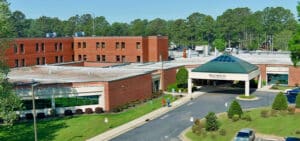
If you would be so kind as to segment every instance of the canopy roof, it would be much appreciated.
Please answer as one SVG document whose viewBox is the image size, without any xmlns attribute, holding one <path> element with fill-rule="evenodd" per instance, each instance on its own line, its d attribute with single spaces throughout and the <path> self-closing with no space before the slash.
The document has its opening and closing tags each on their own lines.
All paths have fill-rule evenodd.
<svg viewBox="0 0 300 141">
<path fill-rule="evenodd" d="M 238 58 L 233 56 L 229 54 L 223 54 L 212 60 L 192 70 L 192 72 L 202 72 L 221 73 L 235 73 L 248 74 L 253 71 L 257 70 L 258 68 L 257 66 Z"/>
</svg>

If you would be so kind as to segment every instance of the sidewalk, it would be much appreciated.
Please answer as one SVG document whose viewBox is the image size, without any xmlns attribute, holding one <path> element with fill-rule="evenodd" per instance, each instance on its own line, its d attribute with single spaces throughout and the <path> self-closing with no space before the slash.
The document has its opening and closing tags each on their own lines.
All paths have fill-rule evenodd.
<svg viewBox="0 0 300 141">
<path fill-rule="evenodd" d="M 124 124 L 120 126 L 107 131 L 92 138 L 88 139 L 88 141 L 107 141 L 116 137 L 120 135 L 138 127 L 142 125 L 147 123 L 147 121 L 152 120 L 170 111 L 175 109 L 180 106 L 190 101 L 191 97 L 190 95 L 184 94 L 185 96 L 171 103 L 172 106 L 170 107 L 163 107 L 145 115 L 129 122 Z M 207 92 L 196 92 L 192 94 L 192 97 L 195 98 Z"/>
</svg>

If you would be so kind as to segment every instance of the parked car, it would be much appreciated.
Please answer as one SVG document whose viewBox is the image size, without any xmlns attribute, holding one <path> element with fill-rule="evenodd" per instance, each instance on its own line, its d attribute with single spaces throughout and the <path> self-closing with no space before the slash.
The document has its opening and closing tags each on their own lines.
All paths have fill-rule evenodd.
<svg viewBox="0 0 300 141">
<path fill-rule="evenodd" d="M 254 141 L 255 139 L 255 133 L 253 129 L 252 129 L 244 128 L 246 129 L 241 129 L 236 135 L 234 139 L 234 141 Z"/>
<path fill-rule="evenodd" d="M 285 141 L 300 141 L 300 138 L 296 137 L 287 137 L 286 136 Z"/>
<path fill-rule="evenodd" d="M 287 90 L 285 95 L 287 96 L 287 99 L 289 103 L 295 103 L 296 99 L 296 97 L 300 92 L 300 88 L 299 87 L 291 90 Z"/>
</svg>

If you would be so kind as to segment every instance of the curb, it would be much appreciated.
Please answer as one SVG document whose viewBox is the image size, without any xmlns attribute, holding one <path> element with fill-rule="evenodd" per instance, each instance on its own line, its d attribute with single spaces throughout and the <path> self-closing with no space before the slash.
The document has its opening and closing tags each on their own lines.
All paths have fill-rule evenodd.
<svg viewBox="0 0 300 141">
<path fill-rule="evenodd" d="M 255 97 L 251 99 L 244 98 L 240 98 L 238 95 L 236 98 L 235 96 L 235 99 L 243 101 L 255 101 L 261 99 L 259 97 Z"/>
</svg>

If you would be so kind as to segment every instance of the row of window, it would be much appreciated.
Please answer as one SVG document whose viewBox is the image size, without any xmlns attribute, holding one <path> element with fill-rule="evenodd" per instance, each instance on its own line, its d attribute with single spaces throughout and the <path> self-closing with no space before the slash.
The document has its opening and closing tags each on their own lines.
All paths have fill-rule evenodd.
<svg viewBox="0 0 300 141">
<path fill-rule="evenodd" d="M 117 49 L 119 48 L 124 49 L 126 45 L 125 42 L 116 42 L 115 44 L 115 48 Z M 104 48 L 106 47 L 106 43 L 104 42 L 96 42 L 96 48 Z M 77 45 L 78 43 L 78 48 L 86 48 L 87 45 L 86 42 L 78 42 Z M 139 49 L 141 48 L 141 42 L 136 42 L 136 48 Z M 72 43 L 72 48 L 74 47 L 74 43 Z"/>
<path fill-rule="evenodd" d="M 18 60 L 20 59 L 15 59 L 15 67 L 25 67 L 26 65 L 25 59 L 22 59 Z M 44 57 L 37 57 L 36 60 L 36 65 L 45 65 L 46 63 L 46 58 Z M 55 56 L 55 63 L 60 63 L 64 62 L 64 57 L 62 56 Z M 72 59 L 74 62 L 74 56 L 73 54 Z"/>
</svg>

